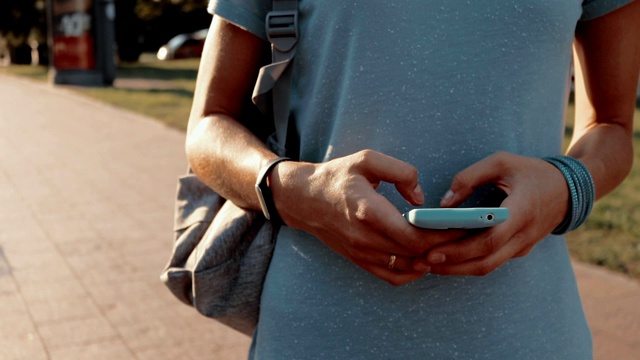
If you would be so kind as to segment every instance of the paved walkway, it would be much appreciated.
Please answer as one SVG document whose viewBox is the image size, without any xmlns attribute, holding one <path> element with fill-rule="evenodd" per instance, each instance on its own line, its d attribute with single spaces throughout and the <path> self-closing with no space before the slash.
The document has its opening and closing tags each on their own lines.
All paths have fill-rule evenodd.
<svg viewBox="0 0 640 360">
<path fill-rule="evenodd" d="M 0 75 L 0 359 L 243 359 L 250 339 L 199 315 L 173 298 L 159 281 L 158 276 L 166 260 L 171 241 L 173 198 L 176 176 L 184 171 L 183 134 L 149 119 L 83 98 L 67 90 Z M 640 283 L 585 264 L 575 264 L 585 305 L 595 338 L 597 359 L 639 359 L 640 352 Z"/>
</svg>

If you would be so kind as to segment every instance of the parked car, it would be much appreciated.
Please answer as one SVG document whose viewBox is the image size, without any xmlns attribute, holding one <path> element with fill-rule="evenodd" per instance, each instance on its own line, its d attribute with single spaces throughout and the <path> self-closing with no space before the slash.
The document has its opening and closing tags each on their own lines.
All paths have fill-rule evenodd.
<svg viewBox="0 0 640 360">
<path fill-rule="evenodd" d="M 199 58 L 202 54 L 204 43 L 208 30 L 209 29 L 203 29 L 192 33 L 179 34 L 171 39 L 157 51 L 157 58 L 160 60 L 167 60 L 189 58 Z"/>
</svg>

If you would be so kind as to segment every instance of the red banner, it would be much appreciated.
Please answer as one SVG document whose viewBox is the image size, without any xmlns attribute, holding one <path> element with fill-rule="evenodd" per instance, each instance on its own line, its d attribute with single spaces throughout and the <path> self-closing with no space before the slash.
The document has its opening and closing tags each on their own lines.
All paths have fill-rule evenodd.
<svg viewBox="0 0 640 360">
<path fill-rule="evenodd" d="M 92 0 L 53 0 L 53 45 L 54 67 L 57 69 L 78 69 L 82 70 L 93 69 L 96 67 L 95 44 L 93 27 L 92 6 Z"/>
</svg>

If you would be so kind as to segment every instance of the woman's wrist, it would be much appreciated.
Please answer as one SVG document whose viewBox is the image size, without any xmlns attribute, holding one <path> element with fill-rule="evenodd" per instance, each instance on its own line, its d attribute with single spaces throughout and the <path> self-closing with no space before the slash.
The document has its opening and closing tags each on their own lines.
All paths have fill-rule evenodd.
<svg viewBox="0 0 640 360">
<path fill-rule="evenodd" d="M 586 166 L 576 159 L 568 156 L 554 156 L 542 158 L 558 169 L 564 177 L 569 190 L 569 201 L 567 213 L 563 221 L 551 232 L 556 235 L 560 235 L 573 230 L 577 228 L 585 222 L 589 215 L 595 201 L 595 187 L 593 179 Z"/>
<path fill-rule="evenodd" d="M 299 210 L 295 204 L 299 204 L 303 201 L 298 190 L 299 185 L 307 187 L 308 183 L 303 179 L 308 179 L 309 175 L 304 175 L 313 172 L 311 164 L 297 161 L 285 161 L 277 164 L 268 175 L 268 181 L 271 192 L 274 206 L 283 225 L 291 225 L 289 221 L 293 220 L 290 214 Z"/>
<path fill-rule="evenodd" d="M 260 204 L 261 209 L 266 219 L 271 221 L 275 225 L 283 225 L 282 220 L 275 206 L 269 180 L 269 176 L 273 169 L 283 162 L 293 160 L 287 157 L 278 157 L 268 161 L 260 170 L 255 185 L 256 194 Z"/>
</svg>

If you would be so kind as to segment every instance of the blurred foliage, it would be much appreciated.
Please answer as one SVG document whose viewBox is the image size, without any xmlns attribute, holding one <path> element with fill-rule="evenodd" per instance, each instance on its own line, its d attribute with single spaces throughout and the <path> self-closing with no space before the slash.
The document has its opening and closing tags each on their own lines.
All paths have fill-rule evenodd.
<svg viewBox="0 0 640 360">
<path fill-rule="evenodd" d="M 115 31 L 118 54 L 121 61 L 136 62 L 143 51 L 155 51 L 175 35 L 182 33 L 192 32 L 208 27 L 211 20 L 211 15 L 207 13 L 208 0 L 113 0 L 116 8 Z M 46 11 L 49 1 L 45 0 L 0 0 L 0 46 L 4 44 L 11 55 L 12 63 L 27 64 L 31 61 L 30 46 L 34 41 L 46 47 L 47 31 L 47 16 Z M 46 48 L 41 50 L 43 55 L 47 54 Z M 0 51 L 1 58 L 3 48 Z"/>
<path fill-rule="evenodd" d="M 6 55 L 5 51 L 13 63 L 24 64 L 30 64 L 32 60 L 31 49 L 46 43 L 46 38 L 47 28 L 46 21 L 45 0 L 1 0 L 0 5 L 0 47 L 0 56 Z M 45 60 L 46 49 L 39 49 L 42 50 L 41 59 Z"/>
<path fill-rule="evenodd" d="M 2 0 L 0 3 L 0 35 L 8 40 L 13 46 L 18 45 L 17 42 L 26 41 L 29 36 L 39 37 L 39 40 L 44 40 L 46 32 L 46 23 L 45 0 Z"/>
<path fill-rule="evenodd" d="M 137 0 L 135 11 L 137 16 L 144 21 L 152 21 L 162 16 L 167 12 L 180 11 L 178 12 L 188 13 L 196 11 L 206 11 L 206 9 L 208 2 L 207 0 Z"/>
<path fill-rule="evenodd" d="M 172 37 L 181 33 L 190 33 L 204 28 L 208 28 L 211 21 L 211 16 L 207 11 L 208 0 L 137 0 L 134 7 L 135 16 L 141 20 L 144 25 L 143 33 L 144 35 L 144 51 L 155 51 Z"/>
</svg>

